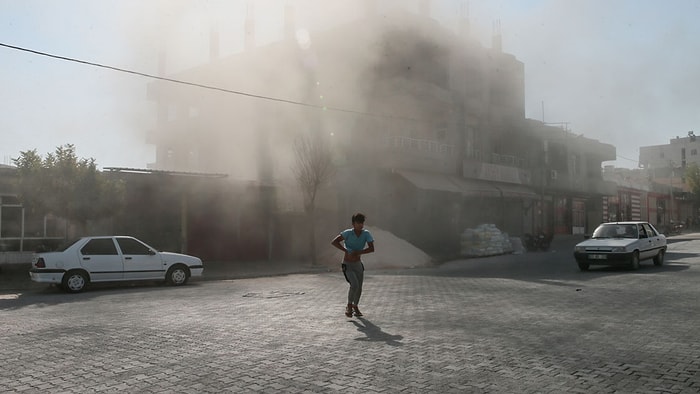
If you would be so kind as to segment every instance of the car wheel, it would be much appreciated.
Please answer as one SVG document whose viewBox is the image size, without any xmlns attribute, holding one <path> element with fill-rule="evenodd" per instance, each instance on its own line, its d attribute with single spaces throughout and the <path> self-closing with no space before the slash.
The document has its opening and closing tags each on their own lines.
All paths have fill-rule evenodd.
<svg viewBox="0 0 700 394">
<path fill-rule="evenodd" d="M 638 251 L 634 251 L 631 258 L 630 266 L 632 270 L 636 270 L 639 269 L 640 264 L 639 259 L 639 253 Z"/>
<path fill-rule="evenodd" d="M 589 268 L 589 263 L 580 261 L 577 262 L 577 263 L 580 270 L 583 271 L 587 271 Z"/>
<path fill-rule="evenodd" d="M 86 274 L 82 271 L 70 271 L 64 274 L 61 285 L 64 290 L 71 293 L 76 293 L 80 292 L 84 290 L 88 283 L 88 279 Z"/>
<path fill-rule="evenodd" d="M 655 266 L 662 266 L 664 262 L 665 252 L 663 249 L 660 249 L 657 255 L 657 256 L 654 257 L 653 261 Z"/>
<path fill-rule="evenodd" d="M 188 270 L 185 266 L 181 265 L 172 266 L 168 271 L 166 275 L 166 279 L 167 283 L 176 286 L 182 285 L 186 284 L 190 275 Z"/>
</svg>

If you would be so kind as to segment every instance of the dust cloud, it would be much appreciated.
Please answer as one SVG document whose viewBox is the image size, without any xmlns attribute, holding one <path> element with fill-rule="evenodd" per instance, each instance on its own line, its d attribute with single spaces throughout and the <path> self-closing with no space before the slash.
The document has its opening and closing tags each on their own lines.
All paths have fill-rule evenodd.
<svg viewBox="0 0 700 394">
<path fill-rule="evenodd" d="M 358 134 L 375 140 L 401 128 L 416 136 L 431 129 L 445 117 L 445 110 L 426 104 L 420 97 L 428 92 L 410 92 L 417 98 L 409 99 L 406 93 L 388 99 L 370 99 L 378 83 L 401 85 L 400 79 L 434 73 L 423 59 L 434 57 L 436 62 L 446 60 L 445 40 L 431 24 L 417 26 L 418 13 L 431 13 L 430 2 L 366 1 L 242 1 L 220 2 L 184 1 L 143 2 L 137 10 L 125 8 L 123 18 L 136 17 L 129 22 L 136 28 L 126 30 L 137 57 L 150 57 L 149 65 L 166 77 L 228 90 L 224 92 L 160 81 L 149 84 L 148 93 L 158 118 L 153 119 L 154 138 L 169 141 L 157 155 L 159 169 L 227 173 L 234 179 L 289 178 L 293 159 L 292 144 L 301 133 L 312 132 L 332 142 L 339 152 L 339 163 L 352 159 L 341 153 L 351 150 Z M 233 94 L 229 91 L 282 99 L 285 103 Z M 399 78 L 383 78 L 398 70 Z M 447 83 L 447 75 L 436 75 L 442 82 Z"/>
</svg>

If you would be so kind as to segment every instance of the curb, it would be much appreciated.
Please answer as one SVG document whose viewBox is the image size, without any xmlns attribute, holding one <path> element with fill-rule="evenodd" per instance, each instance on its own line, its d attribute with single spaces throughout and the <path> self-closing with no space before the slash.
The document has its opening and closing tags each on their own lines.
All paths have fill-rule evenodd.
<svg viewBox="0 0 700 394">
<path fill-rule="evenodd" d="M 193 278 L 193 281 L 204 281 L 248 279 L 299 274 L 313 274 L 333 272 L 332 267 L 303 265 L 299 263 L 261 262 L 247 262 L 243 263 L 233 262 L 204 262 L 205 270 L 201 277 Z M 42 288 L 50 284 L 33 282 L 29 277 L 30 263 L 19 263 L 17 264 L 0 264 L 0 292 L 19 291 L 34 288 Z"/>
</svg>

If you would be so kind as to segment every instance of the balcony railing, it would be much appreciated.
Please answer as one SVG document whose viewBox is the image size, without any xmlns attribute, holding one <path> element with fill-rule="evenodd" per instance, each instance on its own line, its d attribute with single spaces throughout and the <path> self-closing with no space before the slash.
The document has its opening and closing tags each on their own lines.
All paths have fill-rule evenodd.
<svg viewBox="0 0 700 394">
<path fill-rule="evenodd" d="M 488 163 L 498 165 L 521 168 L 522 169 L 529 169 L 528 160 L 523 158 L 511 155 L 506 155 L 494 153 L 491 153 L 490 162 Z M 473 150 L 468 152 L 467 153 L 467 159 L 478 161 L 484 161 L 484 153 L 480 150 Z"/>
<path fill-rule="evenodd" d="M 421 153 L 441 155 L 445 155 L 449 156 L 455 154 L 455 146 L 450 144 L 446 144 L 438 141 L 413 138 L 404 136 L 388 136 L 386 142 L 387 146 L 391 149 L 400 151 Z"/>
<path fill-rule="evenodd" d="M 508 166 L 521 168 L 525 168 L 528 162 L 524 159 L 516 156 L 510 155 L 504 155 L 500 154 L 492 153 L 491 158 L 493 164 L 503 165 Z"/>
</svg>

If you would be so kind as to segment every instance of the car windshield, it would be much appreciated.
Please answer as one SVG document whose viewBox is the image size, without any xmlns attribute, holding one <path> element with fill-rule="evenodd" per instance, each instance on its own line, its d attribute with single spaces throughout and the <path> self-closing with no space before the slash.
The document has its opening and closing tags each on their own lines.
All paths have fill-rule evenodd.
<svg viewBox="0 0 700 394">
<path fill-rule="evenodd" d="M 593 233 L 592 238 L 600 239 L 601 238 L 631 238 L 635 239 L 638 238 L 638 230 L 636 224 L 606 224 L 598 227 Z"/>
</svg>

